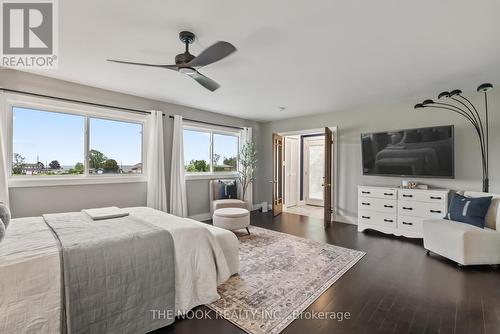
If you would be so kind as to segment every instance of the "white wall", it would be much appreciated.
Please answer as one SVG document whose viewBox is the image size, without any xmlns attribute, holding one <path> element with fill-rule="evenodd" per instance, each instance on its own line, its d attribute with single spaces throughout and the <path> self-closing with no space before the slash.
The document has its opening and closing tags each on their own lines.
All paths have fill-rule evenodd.
<svg viewBox="0 0 500 334">
<path fill-rule="evenodd" d="M 397 186 L 401 184 L 402 177 L 386 177 L 362 176 L 360 133 L 439 125 L 455 124 L 455 179 L 416 179 L 417 181 L 436 187 L 444 187 L 456 190 L 461 189 L 482 190 L 481 175 L 480 152 L 477 137 L 471 125 L 459 116 L 451 112 L 446 111 L 426 109 L 422 111 L 415 111 L 412 106 L 418 101 L 407 101 L 393 105 L 353 109 L 270 122 L 263 124 L 262 129 L 262 141 L 263 145 L 259 147 L 260 155 L 259 159 L 258 180 L 260 191 L 258 195 L 258 201 L 271 201 L 271 187 L 268 182 L 272 177 L 272 164 L 271 139 L 272 133 L 318 128 L 326 126 L 338 126 L 339 172 L 338 192 L 339 196 L 338 203 L 341 215 L 357 216 L 357 185 L 380 185 Z M 490 191 L 500 193 L 500 92 L 493 90 L 490 94 Z M 484 110 L 482 96 L 474 92 L 465 92 L 480 109 Z"/>
<path fill-rule="evenodd" d="M 144 110 L 160 110 L 169 115 L 177 114 L 197 120 L 206 121 L 228 125 L 252 127 L 256 143 L 260 146 L 260 124 L 255 122 L 173 104 L 110 91 L 18 71 L 1 69 L 0 86 L 7 88 L 32 92 L 43 94 Z M 59 212 L 106 205 L 127 206 L 135 206 L 146 205 L 146 183 L 129 183 L 127 184 L 86 185 L 47 187 L 15 188 L 9 189 L 13 217 L 33 216 L 45 213 Z M 210 212 L 208 192 L 208 180 L 187 181 L 188 215 L 197 215 Z M 167 188 L 169 190 L 170 174 L 170 163 L 173 123 L 170 118 L 164 117 Z M 254 197 L 258 190 L 258 185 L 255 186 Z"/>
</svg>

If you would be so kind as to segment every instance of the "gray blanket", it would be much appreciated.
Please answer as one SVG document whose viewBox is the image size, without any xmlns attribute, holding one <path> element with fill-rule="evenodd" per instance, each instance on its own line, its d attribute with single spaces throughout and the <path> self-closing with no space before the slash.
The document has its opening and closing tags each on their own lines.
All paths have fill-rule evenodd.
<svg viewBox="0 0 500 334">
<path fill-rule="evenodd" d="M 166 326 L 174 321 L 175 299 L 175 264 L 173 239 L 169 232 L 131 216 L 93 222 L 86 214 L 79 212 L 73 213 L 49 214 L 43 216 L 46 223 L 52 230 L 59 244 L 64 285 L 63 292 L 63 306 L 65 323 L 63 327 L 70 334 L 88 333 L 105 334 L 145 333 Z"/>
</svg>

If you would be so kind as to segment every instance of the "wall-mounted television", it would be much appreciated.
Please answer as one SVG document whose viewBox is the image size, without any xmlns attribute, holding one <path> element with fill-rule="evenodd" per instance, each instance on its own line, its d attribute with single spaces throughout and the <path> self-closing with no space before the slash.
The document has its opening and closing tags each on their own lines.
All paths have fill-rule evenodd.
<svg viewBox="0 0 500 334">
<path fill-rule="evenodd" d="M 407 129 L 401 130 L 361 134 L 363 175 L 398 176 L 445 178 L 454 178 L 454 125 Z"/>
</svg>

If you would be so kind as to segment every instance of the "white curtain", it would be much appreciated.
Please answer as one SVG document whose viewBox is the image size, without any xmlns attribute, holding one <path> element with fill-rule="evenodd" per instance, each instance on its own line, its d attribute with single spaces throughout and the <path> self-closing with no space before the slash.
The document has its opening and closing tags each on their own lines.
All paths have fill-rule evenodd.
<svg viewBox="0 0 500 334">
<path fill-rule="evenodd" d="M 148 181 L 147 190 L 147 206 L 162 211 L 167 212 L 167 198 L 165 174 L 164 138 L 163 127 L 163 115 L 161 111 L 152 111 L 148 119 L 149 135 L 148 139 L 147 168 Z"/>
<path fill-rule="evenodd" d="M 6 141 L 4 137 L 5 131 L 0 132 L 0 202 L 3 202 L 9 205 L 8 182 L 8 175 L 7 156 L 5 148 L 5 143 Z M 1 127 L 0 130 L 4 130 Z"/>
<path fill-rule="evenodd" d="M 172 146 L 171 166 L 170 185 L 170 213 L 177 216 L 183 217 L 187 217 L 187 204 L 186 189 L 184 165 L 183 142 L 183 121 L 182 116 L 176 115 L 174 117 L 174 124 Z"/>
<path fill-rule="evenodd" d="M 242 147 L 245 143 L 253 141 L 252 140 L 252 128 L 248 127 L 247 127 L 243 129 L 241 139 L 241 145 Z M 244 200 L 248 201 L 250 209 L 251 210 L 252 210 L 253 204 L 253 183 L 247 187 L 247 188 Z"/>
</svg>

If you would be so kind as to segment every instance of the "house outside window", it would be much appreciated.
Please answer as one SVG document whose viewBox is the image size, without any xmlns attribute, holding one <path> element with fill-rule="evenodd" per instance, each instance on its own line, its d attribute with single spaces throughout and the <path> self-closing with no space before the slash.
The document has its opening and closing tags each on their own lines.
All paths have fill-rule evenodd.
<svg viewBox="0 0 500 334">
<path fill-rule="evenodd" d="M 2 125 L 6 140 L 10 169 L 9 186 L 26 186 L 93 183 L 146 182 L 144 163 L 145 159 L 144 144 L 144 133 L 147 127 L 146 115 L 131 114 L 121 111 L 31 97 L 9 96 L 3 98 L 6 111 L 3 116 Z"/>
<path fill-rule="evenodd" d="M 214 129 L 196 126 L 197 125 L 185 125 L 183 134 L 185 170 L 188 176 L 198 176 L 236 175 L 238 168 L 238 159 L 241 131 L 228 131 L 224 129 Z"/>
</svg>

